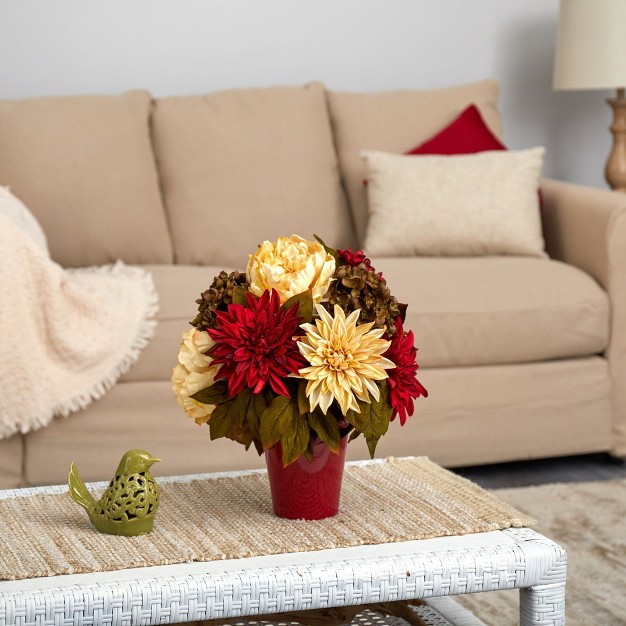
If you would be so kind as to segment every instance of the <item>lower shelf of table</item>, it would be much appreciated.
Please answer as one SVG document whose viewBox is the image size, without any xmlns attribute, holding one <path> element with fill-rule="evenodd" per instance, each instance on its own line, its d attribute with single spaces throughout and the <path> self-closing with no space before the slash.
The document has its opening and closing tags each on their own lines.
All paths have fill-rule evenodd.
<svg viewBox="0 0 626 626">
<path fill-rule="evenodd" d="M 423 606 L 409 606 L 411 610 L 424 626 L 486 626 L 483 622 L 466 609 L 462 607 L 449 597 L 429 599 Z M 352 621 L 346 623 L 340 622 L 346 626 L 409 626 L 409 622 L 401 617 L 383 615 L 365 607 Z M 267 619 L 259 618 L 232 620 L 222 623 L 230 626 L 301 626 L 301 622 L 268 616 Z M 217 620 L 203 623 L 212 626 L 221 626 Z M 327 622 L 329 626 L 336 623 L 331 619 Z M 321 626 L 325 623 L 322 621 L 316 622 Z"/>
</svg>

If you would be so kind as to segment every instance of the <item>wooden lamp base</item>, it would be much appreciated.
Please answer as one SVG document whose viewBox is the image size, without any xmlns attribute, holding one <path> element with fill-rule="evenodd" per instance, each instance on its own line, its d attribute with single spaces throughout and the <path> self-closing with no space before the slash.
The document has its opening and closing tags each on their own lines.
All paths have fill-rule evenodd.
<svg viewBox="0 0 626 626">
<path fill-rule="evenodd" d="M 617 89 L 616 98 L 607 99 L 608 104 L 612 107 L 614 116 L 613 120 L 613 124 L 610 129 L 613 135 L 613 145 L 605 167 L 605 177 L 610 186 L 613 190 L 626 192 L 626 100 L 624 87 Z"/>
</svg>

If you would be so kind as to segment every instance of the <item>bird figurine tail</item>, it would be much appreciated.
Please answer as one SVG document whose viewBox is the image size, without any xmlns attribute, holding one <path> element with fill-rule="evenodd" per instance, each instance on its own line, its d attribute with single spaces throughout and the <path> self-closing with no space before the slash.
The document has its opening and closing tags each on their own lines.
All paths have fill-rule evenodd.
<svg viewBox="0 0 626 626">
<path fill-rule="evenodd" d="M 82 506 L 88 513 L 90 509 L 94 504 L 94 500 L 79 475 L 76 467 L 74 463 L 71 463 L 71 465 L 68 479 L 69 493 L 73 500 Z"/>
</svg>

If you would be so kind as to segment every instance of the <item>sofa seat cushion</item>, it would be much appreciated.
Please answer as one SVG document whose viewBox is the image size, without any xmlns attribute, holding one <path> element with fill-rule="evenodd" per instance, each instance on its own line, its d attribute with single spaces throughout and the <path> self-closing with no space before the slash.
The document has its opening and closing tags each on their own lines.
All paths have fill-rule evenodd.
<svg viewBox="0 0 626 626">
<path fill-rule="evenodd" d="M 63 266 L 78 267 L 115 262 L 119 257 L 128 264 L 172 262 L 172 249 L 156 171 L 149 130 L 151 98 L 147 91 L 135 90 L 118 96 L 99 95 L 87 96 L 47 97 L 0 102 L 0 185 L 10 186 L 11 190 L 34 214 L 47 236 L 51 257 Z"/>
<path fill-rule="evenodd" d="M 183 333 L 191 327 L 189 323 L 195 316 L 197 312 L 195 301 L 210 285 L 216 275 L 222 270 L 230 271 L 235 268 L 221 266 L 148 265 L 143 267 L 152 274 L 159 297 L 159 311 L 157 315 L 157 325 L 155 335 L 141 353 L 138 360 L 121 380 L 138 381 L 170 380 L 172 369 L 176 364 L 180 344 Z"/>
<path fill-rule="evenodd" d="M 7 439 L 0 440 L 0 489 L 13 489 L 22 486 L 23 478 L 22 473 L 24 462 L 24 435 L 17 434 Z"/>
<path fill-rule="evenodd" d="M 354 244 L 351 217 L 342 189 L 323 87 L 319 82 L 301 87 L 279 87 L 228 90 L 200 96 L 162 98 L 156 100 L 153 121 L 154 146 L 178 264 L 207 264 L 224 263 L 244 269 L 249 256 L 264 239 L 271 240 L 296 233 L 310 240 L 316 232 L 336 247 L 347 247 Z"/>
<path fill-rule="evenodd" d="M 408 303 L 406 328 L 414 330 L 420 366 L 429 367 L 514 363 L 591 355 L 606 349 L 608 334 L 608 301 L 605 293 L 586 273 L 556 261 L 523 257 L 424 258 L 385 258 L 372 259 L 375 268 L 383 273 L 392 292 L 402 302 Z M 196 313 L 195 301 L 222 269 L 231 270 L 227 266 L 144 266 L 153 276 L 160 300 L 157 333 L 142 352 L 138 361 L 122 379 L 129 381 L 168 380 L 175 365 L 181 338 Z"/>
<path fill-rule="evenodd" d="M 383 274 L 392 293 L 402 302 L 409 303 L 405 327 L 414 331 L 420 367 L 439 367 L 531 362 L 552 359 L 576 357 L 600 353 L 607 348 L 609 329 L 609 307 L 607 295 L 592 278 L 580 270 L 557 261 L 528 257 L 416 257 L 410 258 L 381 257 L 372 259 L 373 266 Z"/>
<path fill-rule="evenodd" d="M 588 357 L 579 359 L 501 366 L 420 370 L 420 377 L 429 389 L 429 399 L 417 404 L 415 413 L 402 428 L 396 419 L 377 447 L 377 457 L 427 455 L 435 462 L 457 466 L 607 450 L 611 445 L 610 377 L 605 358 Z M 196 425 L 177 404 L 166 380 L 118 383 L 101 400 L 66 418 L 57 418 L 47 427 L 28 434 L 25 438 L 24 468 L 26 485 L 65 483 L 70 462 L 75 462 L 84 481 L 108 480 L 119 458 L 131 445 L 145 448 L 164 462 L 153 465 L 154 475 L 159 476 L 264 467 L 263 457 L 226 438 L 210 441 L 209 427 Z M 360 437 L 348 446 L 348 457 L 353 459 L 369 458 L 364 438 Z M 12 485 L 10 476 L 0 474 L 0 484 Z M 17 458 L 8 469 L 20 468 Z M 4 470 L 2 453 L 0 448 L 0 468 Z"/>
</svg>

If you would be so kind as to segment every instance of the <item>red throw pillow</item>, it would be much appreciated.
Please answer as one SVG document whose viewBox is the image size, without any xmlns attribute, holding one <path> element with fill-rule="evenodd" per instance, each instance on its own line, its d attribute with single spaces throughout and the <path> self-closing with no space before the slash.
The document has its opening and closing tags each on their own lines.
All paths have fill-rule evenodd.
<svg viewBox="0 0 626 626">
<path fill-rule="evenodd" d="M 485 123 L 477 107 L 472 103 L 450 124 L 431 138 L 418 146 L 403 154 L 408 155 L 424 155 L 428 154 L 441 155 L 467 154 L 492 150 L 507 150 L 506 146 L 499 141 Z M 367 180 L 363 180 L 363 184 L 367 187 Z"/>
<path fill-rule="evenodd" d="M 497 138 L 485 123 L 477 107 L 472 103 L 450 124 L 430 139 L 404 154 L 408 155 L 429 154 L 445 155 L 466 154 L 495 150 L 507 150 L 506 146 Z"/>
<path fill-rule="evenodd" d="M 484 151 L 499 150 L 507 150 L 506 146 L 494 135 L 483 119 L 478 108 L 472 103 L 450 124 L 430 139 L 404 154 L 409 155 L 425 155 L 429 154 L 440 155 L 470 154 Z M 539 188 L 538 192 L 540 208 L 542 206 L 542 197 L 541 192 Z"/>
</svg>

